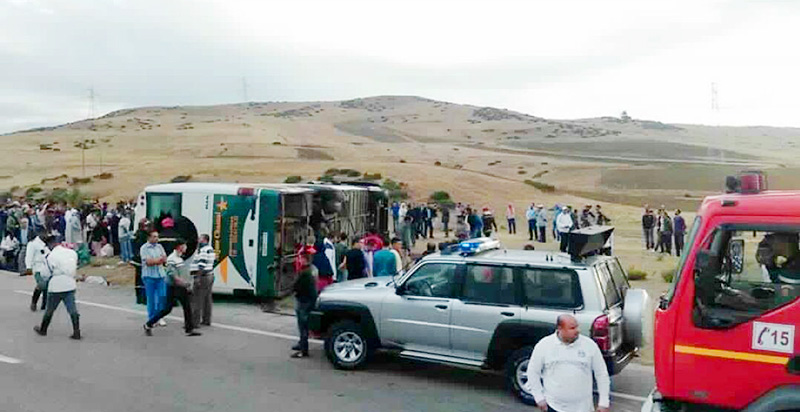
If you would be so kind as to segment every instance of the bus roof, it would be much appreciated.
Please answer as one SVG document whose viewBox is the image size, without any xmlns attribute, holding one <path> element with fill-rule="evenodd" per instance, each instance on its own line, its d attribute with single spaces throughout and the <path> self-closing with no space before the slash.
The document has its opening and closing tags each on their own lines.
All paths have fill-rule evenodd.
<svg viewBox="0 0 800 412">
<path fill-rule="evenodd" d="M 312 193 L 314 190 L 297 185 L 289 184 L 241 183 L 223 183 L 201 182 L 188 182 L 186 183 L 172 183 L 147 186 L 144 191 L 151 193 L 209 193 L 236 195 L 239 189 L 243 188 L 264 189 L 277 191 L 283 193 L 299 194 L 300 193 Z"/>
</svg>

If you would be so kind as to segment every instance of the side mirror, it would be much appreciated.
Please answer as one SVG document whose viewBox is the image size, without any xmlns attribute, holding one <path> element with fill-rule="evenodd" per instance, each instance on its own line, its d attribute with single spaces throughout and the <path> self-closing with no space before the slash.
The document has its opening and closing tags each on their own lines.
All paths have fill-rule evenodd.
<svg viewBox="0 0 800 412">
<path fill-rule="evenodd" d="M 730 273 L 740 274 L 743 272 L 744 264 L 744 247 L 745 249 L 744 239 L 732 239 L 729 244 L 728 251 L 728 256 L 730 260 L 729 264 L 730 266 Z"/>
</svg>

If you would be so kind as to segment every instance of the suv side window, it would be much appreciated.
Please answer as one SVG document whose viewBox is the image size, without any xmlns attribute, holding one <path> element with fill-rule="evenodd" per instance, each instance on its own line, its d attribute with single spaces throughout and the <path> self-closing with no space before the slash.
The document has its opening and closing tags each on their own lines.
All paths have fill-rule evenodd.
<svg viewBox="0 0 800 412">
<path fill-rule="evenodd" d="M 575 272 L 562 270 L 540 269 L 527 268 L 521 270 L 522 276 L 522 280 L 526 304 L 532 306 L 563 308 L 578 308 L 583 304 L 578 277 Z"/>
<path fill-rule="evenodd" d="M 624 299 L 626 292 L 630 287 L 627 277 L 619 262 L 616 258 L 607 262 L 608 268 L 610 272 L 612 280 Z"/>
<path fill-rule="evenodd" d="M 465 277 L 462 295 L 462 300 L 472 302 L 495 304 L 517 304 L 517 289 L 514 281 L 513 268 L 509 267 L 481 265 L 468 265 Z"/>
<path fill-rule="evenodd" d="M 445 263 L 427 263 L 417 269 L 404 284 L 405 294 L 411 296 L 425 296 L 432 297 L 449 298 L 453 297 L 454 285 L 456 285 L 456 274 L 457 264 Z"/>
<path fill-rule="evenodd" d="M 616 287 L 612 279 L 611 273 L 609 271 L 606 265 L 603 263 L 595 266 L 595 270 L 599 284 L 604 295 L 608 309 L 618 304 L 622 301 L 622 297 L 619 291 Z"/>
</svg>

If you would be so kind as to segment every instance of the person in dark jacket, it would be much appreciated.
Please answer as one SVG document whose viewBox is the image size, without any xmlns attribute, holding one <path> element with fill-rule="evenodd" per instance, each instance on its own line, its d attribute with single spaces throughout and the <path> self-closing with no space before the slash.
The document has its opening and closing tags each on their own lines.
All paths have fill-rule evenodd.
<svg viewBox="0 0 800 412">
<path fill-rule="evenodd" d="M 362 251 L 363 245 L 360 239 L 354 238 L 351 244 L 351 248 L 345 254 L 343 261 L 340 266 L 340 268 L 346 268 L 348 275 L 348 280 L 358 279 L 363 278 L 368 276 L 367 262 L 363 250 Z"/>
<path fill-rule="evenodd" d="M 684 245 L 684 237 L 686 229 L 685 219 L 681 215 L 681 211 L 682 210 L 678 209 L 675 211 L 675 215 L 673 219 L 673 229 L 674 233 L 675 247 L 676 254 L 679 258 Z"/>
<path fill-rule="evenodd" d="M 441 210 L 441 214 L 442 230 L 443 230 L 445 234 L 445 238 L 449 237 L 449 231 L 450 211 L 448 207 L 449 206 L 443 205 Z"/>
<path fill-rule="evenodd" d="M 655 246 L 653 236 L 654 229 L 655 223 L 655 217 L 652 210 L 645 205 L 645 210 L 642 216 L 642 226 L 644 242 L 646 250 L 653 249 Z"/>
<path fill-rule="evenodd" d="M 672 231 L 673 233 L 672 220 L 666 210 L 662 210 L 659 229 L 660 237 L 661 252 L 664 253 L 671 254 L 672 244 Z"/>
<path fill-rule="evenodd" d="M 333 248 L 332 244 L 328 245 L 327 246 L 321 234 L 320 235 L 314 244 L 315 254 L 313 255 L 312 262 L 317 269 L 318 273 L 317 282 L 317 289 L 320 293 L 324 288 L 333 283 L 334 272 L 329 259 L 325 252 L 327 247 Z"/>
<path fill-rule="evenodd" d="M 291 348 L 296 351 L 291 357 L 294 358 L 305 358 L 309 356 L 308 346 L 309 318 L 310 313 L 314 306 L 318 295 L 316 286 L 317 268 L 311 264 L 312 257 L 318 253 L 313 246 L 305 246 L 300 252 L 301 268 L 299 272 L 297 280 L 294 285 L 294 291 L 296 302 L 295 309 L 300 339 L 297 345 Z"/>
</svg>

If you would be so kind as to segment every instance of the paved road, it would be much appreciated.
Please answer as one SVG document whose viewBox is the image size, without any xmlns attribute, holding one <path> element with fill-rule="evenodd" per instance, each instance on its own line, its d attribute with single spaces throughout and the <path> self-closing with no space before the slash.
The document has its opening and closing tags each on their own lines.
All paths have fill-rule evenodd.
<svg viewBox="0 0 800 412">
<path fill-rule="evenodd" d="M 41 312 L 31 313 L 28 308 L 33 279 L 0 272 L 0 410 L 5 412 L 58 410 L 66 412 L 119 411 L 317 411 L 517 411 L 536 410 L 518 402 L 505 391 L 502 377 L 486 373 L 402 360 L 379 354 L 368 369 L 355 372 L 336 371 L 325 361 L 318 342 L 312 346 L 312 358 L 299 360 L 288 359 L 295 334 L 294 317 L 261 313 L 254 305 L 233 301 L 221 302 L 214 307 L 217 326 L 203 329 L 202 337 L 182 336 L 179 317 L 170 318 L 167 328 L 156 328 L 153 338 L 144 336 L 141 327 L 144 319 L 143 308 L 134 304 L 130 289 L 80 284 L 78 294 L 84 340 L 78 342 L 67 339 L 71 331 L 68 317 L 63 308 L 58 309 L 47 337 L 37 336 L 31 328 L 41 320 Z M 652 369 L 634 365 L 613 379 L 612 411 L 637 411 L 653 382 Z"/>
</svg>

